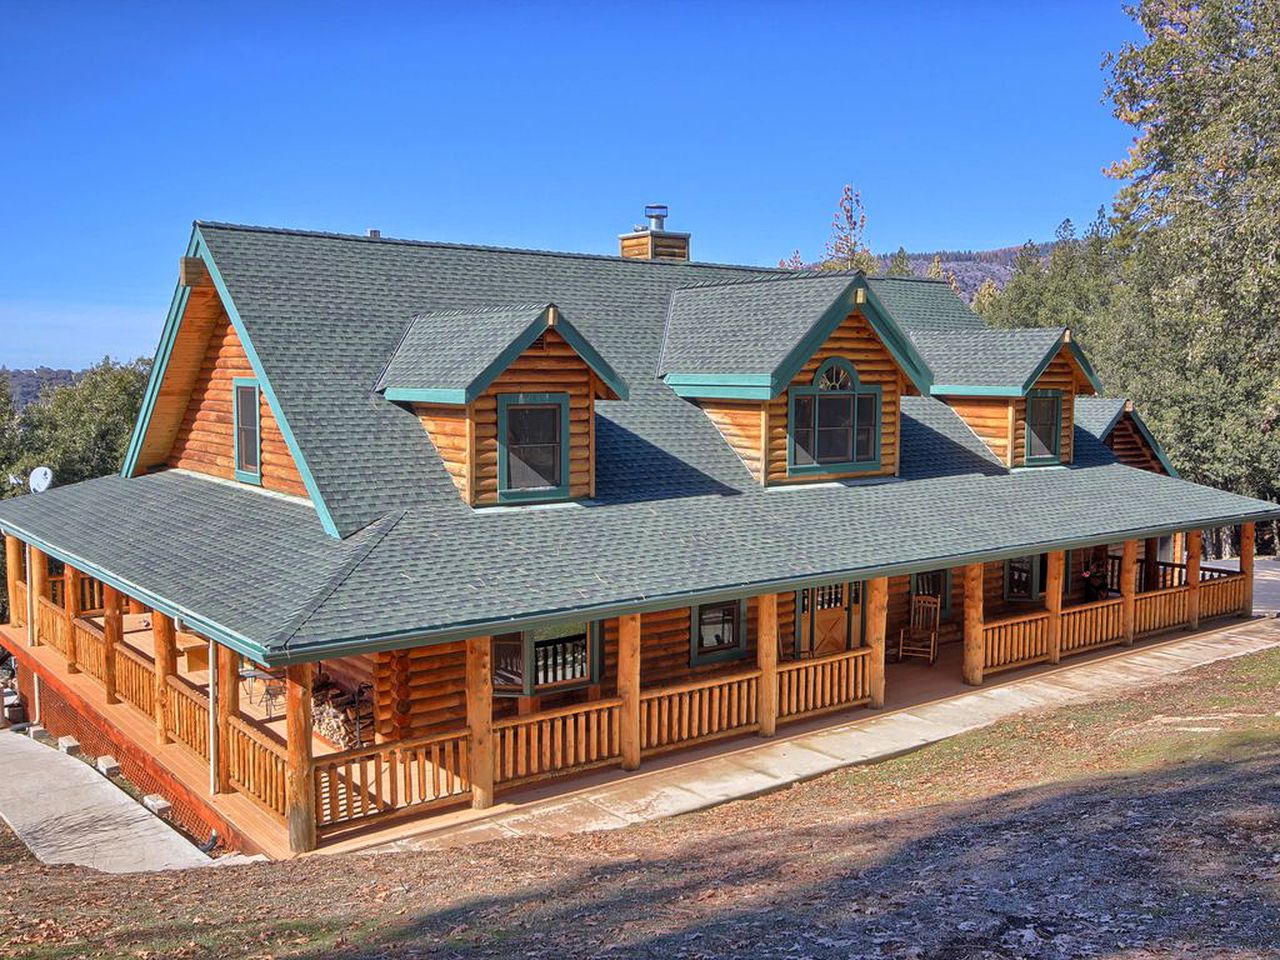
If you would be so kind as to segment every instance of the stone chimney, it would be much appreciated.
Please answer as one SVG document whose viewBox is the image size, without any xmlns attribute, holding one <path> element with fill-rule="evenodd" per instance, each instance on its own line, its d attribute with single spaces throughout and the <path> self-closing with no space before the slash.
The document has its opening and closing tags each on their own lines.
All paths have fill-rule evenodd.
<svg viewBox="0 0 1280 960">
<path fill-rule="evenodd" d="M 690 234 L 669 232 L 665 228 L 665 221 L 668 215 L 668 207 L 662 204 L 651 204 L 644 207 L 648 225 L 637 225 L 633 231 L 619 236 L 621 257 L 634 259 L 686 261 L 690 260 Z"/>
</svg>

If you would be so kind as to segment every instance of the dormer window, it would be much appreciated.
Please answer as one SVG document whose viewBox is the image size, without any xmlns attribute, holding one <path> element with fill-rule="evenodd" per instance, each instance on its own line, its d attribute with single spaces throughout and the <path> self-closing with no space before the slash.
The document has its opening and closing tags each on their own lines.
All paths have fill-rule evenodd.
<svg viewBox="0 0 1280 960">
<path fill-rule="evenodd" d="M 1062 429 L 1062 393 L 1056 390 L 1032 390 L 1026 401 L 1026 439 L 1025 462 L 1028 466 L 1060 464 L 1060 449 Z"/>
<path fill-rule="evenodd" d="M 569 450 L 568 444 L 570 399 L 568 394 L 507 394 L 498 396 L 498 436 L 499 502 L 560 499 L 568 496 Z"/>
<path fill-rule="evenodd" d="M 838 472 L 877 469 L 880 461 L 881 388 L 862 386 L 851 364 L 842 359 L 832 358 L 819 367 L 811 387 L 792 387 L 790 400 L 788 469 L 791 474 Z"/>
</svg>

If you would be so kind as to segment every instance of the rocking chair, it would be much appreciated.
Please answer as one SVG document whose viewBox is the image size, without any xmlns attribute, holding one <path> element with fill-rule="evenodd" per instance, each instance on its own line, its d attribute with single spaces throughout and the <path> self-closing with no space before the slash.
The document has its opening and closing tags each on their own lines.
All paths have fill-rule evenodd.
<svg viewBox="0 0 1280 960">
<path fill-rule="evenodd" d="M 931 666 L 936 662 L 938 650 L 938 637 L 941 601 L 939 597 L 923 595 L 918 595 L 912 601 L 910 626 L 901 628 L 898 649 L 898 661 L 911 657 L 927 659 Z"/>
</svg>

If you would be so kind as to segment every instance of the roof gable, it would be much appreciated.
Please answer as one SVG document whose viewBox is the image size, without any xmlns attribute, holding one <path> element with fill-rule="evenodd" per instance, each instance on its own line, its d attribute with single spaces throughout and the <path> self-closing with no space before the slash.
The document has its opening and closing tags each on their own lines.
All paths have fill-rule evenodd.
<svg viewBox="0 0 1280 960">
<path fill-rule="evenodd" d="M 658 373 L 678 395 L 686 397 L 767 400 L 779 395 L 814 353 L 850 314 L 860 310 L 906 376 L 922 387 L 927 381 L 927 372 L 909 339 L 898 329 L 869 288 L 862 273 L 806 273 L 677 289 L 671 296 Z"/>
<path fill-rule="evenodd" d="M 1025 396 L 1044 372 L 1065 348 L 1080 376 L 1096 391 L 1101 391 L 1101 384 L 1084 355 L 1065 327 L 1050 328 L 978 329 L 934 329 L 915 332 L 913 338 L 934 376 L 929 393 L 936 396 Z"/>
<path fill-rule="evenodd" d="M 626 383 L 553 303 L 495 306 L 469 310 L 445 310 L 421 314 L 413 319 L 375 386 L 388 400 L 427 403 L 465 404 L 474 400 L 528 347 L 548 329 L 554 328 L 607 387 L 607 399 L 626 399 L 630 393 Z"/>
</svg>

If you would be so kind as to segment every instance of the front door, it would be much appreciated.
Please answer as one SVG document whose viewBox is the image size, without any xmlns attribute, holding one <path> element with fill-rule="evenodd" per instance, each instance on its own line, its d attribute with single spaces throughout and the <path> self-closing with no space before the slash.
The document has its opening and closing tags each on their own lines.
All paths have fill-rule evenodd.
<svg viewBox="0 0 1280 960">
<path fill-rule="evenodd" d="M 835 583 L 800 591 L 800 608 L 797 612 L 799 623 L 799 655 L 820 657 L 844 651 L 860 645 L 861 621 L 861 584 Z"/>
</svg>

